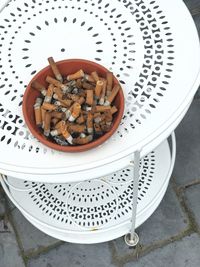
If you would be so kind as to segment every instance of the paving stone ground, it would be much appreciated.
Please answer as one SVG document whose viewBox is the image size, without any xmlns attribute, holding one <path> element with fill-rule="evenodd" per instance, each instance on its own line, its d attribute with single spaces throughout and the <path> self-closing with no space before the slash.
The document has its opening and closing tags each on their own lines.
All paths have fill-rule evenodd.
<svg viewBox="0 0 200 267">
<path fill-rule="evenodd" d="M 25 254 L 32 254 L 36 252 L 37 250 L 41 250 L 46 247 L 48 246 L 52 246 L 58 243 L 58 240 L 55 239 L 47 235 L 35 228 L 32 224 L 27 221 L 18 209 L 16 209 L 11 213 L 12 215 L 12 219 L 19 237 Z"/>
<path fill-rule="evenodd" d="M 200 262 L 200 255 L 199 251 L 200 245 L 200 239 L 198 235 L 196 234 L 192 234 L 191 236 L 187 236 L 179 241 L 171 243 L 168 245 L 162 248 L 160 248 L 150 253 L 144 257 L 141 257 L 136 263 L 135 261 L 135 266 L 140 267 L 153 267 L 157 266 L 168 267 L 195 267 L 199 266 Z M 124 267 L 131 267 L 133 266 L 133 262 L 126 263 Z"/>
<path fill-rule="evenodd" d="M 5 212 L 5 198 L 2 190 L 0 190 L 0 219 L 1 217 Z"/>
<path fill-rule="evenodd" d="M 200 207 L 199 209 L 200 203 L 200 183 L 199 185 L 191 186 L 185 191 L 186 201 L 187 204 L 194 217 L 198 227 L 200 230 Z"/>
<path fill-rule="evenodd" d="M 2 220 L 0 222 L 0 267 L 25 267 L 18 244 L 17 243 L 16 237 L 13 229 L 10 223 L 9 222 L 7 223 Z"/>
<path fill-rule="evenodd" d="M 119 238 L 109 242 L 93 245 L 80 245 L 61 242 L 41 232 L 31 225 L 6 198 L 0 187 L 0 267 L 106 267 L 195 267 L 200 266 L 200 144 L 199 140 L 200 136 L 200 91 L 198 91 L 192 104 L 186 116 L 176 130 L 177 144 L 177 157 L 171 181 L 166 194 L 159 207 L 149 219 L 137 229 L 140 237 L 140 243 L 136 249 L 130 249 L 125 244 L 123 238 Z M 200 0 L 184 0 L 190 10 L 200 33 Z"/>
</svg>

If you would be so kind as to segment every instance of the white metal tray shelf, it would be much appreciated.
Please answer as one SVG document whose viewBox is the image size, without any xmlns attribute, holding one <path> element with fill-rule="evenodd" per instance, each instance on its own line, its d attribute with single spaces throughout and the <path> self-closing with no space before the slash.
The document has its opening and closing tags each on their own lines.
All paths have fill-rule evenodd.
<svg viewBox="0 0 200 267">
<path fill-rule="evenodd" d="M 199 84 L 200 53 L 198 35 L 192 19 L 187 9 L 182 1 L 149 0 L 115 1 L 100 0 L 44 1 L 12 0 L 8 6 L 2 11 L 0 18 L 0 143 L 1 154 L 0 159 L 0 171 L 4 174 L 10 175 L 22 179 L 26 176 L 31 180 L 35 179 L 42 182 L 55 182 L 58 175 L 58 181 L 71 182 L 70 176 L 76 181 L 107 174 L 125 167 L 130 160 L 134 151 L 142 149 L 140 153 L 142 157 L 151 151 L 173 131 L 184 115 Z M 57 152 L 46 147 L 33 138 L 24 124 L 21 107 L 23 94 L 27 84 L 36 71 L 47 65 L 46 58 L 52 55 L 56 60 L 78 57 L 96 61 L 104 65 L 118 77 L 125 93 L 126 107 L 123 119 L 117 132 L 104 144 L 90 151 L 74 154 Z M 177 21 L 177 9 L 180 15 Z"/>
<path fill-rule="evenodd" d="M 130 232 L 131 222 L 133 183 L 133 169 L 128 167 L 118 172 L 101 178 L 74 184 L 47 184 L 25 181 L 9 177 L 2 178 L 2 185 L 7 194 L 13 202 L 20 210 L 29 221 L 41 230 L 54 237 L 66 241 L 78 243 L 95 243 L 107 241 L 123 235 Z M 156 149 L 141 160 L 140 165 L 140 175 L 137 212 L 136 221 L 136 227 L 143 223 L 155 210 L 164 196 L 174 164 L 175 147 L 173 147 L 173 156 L 171 157 L 169 146 L 166 140 Z"/>
</svg>

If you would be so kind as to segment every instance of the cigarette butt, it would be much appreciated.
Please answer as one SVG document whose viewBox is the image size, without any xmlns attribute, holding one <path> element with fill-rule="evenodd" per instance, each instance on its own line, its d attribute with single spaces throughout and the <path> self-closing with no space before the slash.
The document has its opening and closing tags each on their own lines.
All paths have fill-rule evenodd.
<svg viewBox="0 0 200 267">
<path fill-rule="evenodd" d="M 83 82 L 82 85 L 83 88 L 87 90 L 94 90 L 95 88 L 93 85 L 87 82 Z"/>
<path fill-rule="evenodd" d="M 49 56 L 48 61 L 55 76 L 57 80 L 61 82 L 62 84 L 63 80 L 62 76 L 61 74 L 53 58 L 54 57 L 50 57 Z"/>
<path fill-rule="evenodd" d="M 70 87 L 72 87 L 76 86 L 76 80 L 74 80 L 68 81 L 66 77 L 65 80 L 65 84 Z"/>
<path fill-rule="evenodd" d="M 104 104 L 104 106 L 109 106 L 112 102 L 120 89 L 120 85 L 118 84 L 116 84 L 113 88 L 110 95 L 108 97 Z"/>
<path fill-rule="evenodd" d="M 85 133 L 81 133 L 80 136 L 80 138 L 85 138 L 86 136 L 86 134 Z"/>
<path fill-rule="evenodd" d="M 52 118 L 54 118 L 61 119 L 63 114 L 62 112 L 53 111 L 52 114 Z"/>
<path fill-rule="evenodd" d="M 42 127 L 44 130 L 44 125 L 45 115 L 47 111 L 41 107 L 41 111 L 42 123 Z"/>
<path fill-rule="evenodd" d="M 94 130 L 97 135 L 102 135 L 103 133 L 99 124 L 98 123 L 94 123 Z"/>
<path fill-rule="evenodd" d="M 40 106 L 41 106 L 41 105 L 43 101 L 43 99 L 39 97 L 37 97 L 35 103 L 35 105 Z"/>
<path fill-rule="evenodd" d="M 92 107 L 91 106 L 87 106 L 85 107 L 86 111 L 92 111 Z"/>
<path fill-rule="evenodd" d="M 85 98 L 81 96 L 76 102 L 80 104 L 81 105 L 85 102 Z"/>
<path fill-rule="evenodd" d="M 58 107 L 62 106 L 61 105 L 61 102 L 59 101 L 55 101 L 54 104 L 55 105 Z"/>
<path fill-rule="evenodd" d="M 81 97 L 86 97 L 86 90 L 82 89 L 79 89 L 78 95 Z"/>
<path fill-rule="evenodd" d="M 67 120 L 71 115 L 73 108 L 74 104 L 72 105 L 67 109 L 68 108 L 61 108 L 61 110 L 64 114 L 65 116 L 65 120 Z"/>
<path fill-rule="evenodd" d="M 78 138 L 74 138 L 73 141 L 74 144 L 78 144 L 81 145 L 86 144 L 92 141 L 93 140 L 93 136 L 91 135 L 89 135 L 83 138 L 79 137 Z"/>
<path fill-rule="evenodd" d="M 62 135 L 58 135 L 60 136 L 54 136 L 53 139 L 56 143 L 62 146 L 67 146 L 70 144 L 65 140 L 64 139 Z"/>
<path fill-rule="evenodd" d="M 81 114 L 76 120 L 77 125 L 78 124 L 81 124 L 85 122 L 85 119 L 83 115 Z"/>
<path fill-rule="evenodd" d="M 76 80 L 76 87 L 80 89 L 81 87 L 82 89 L 82 83 L 81 78 L 80 78 Z"/>
<path fill-rule="evenodd" d="M 109 132 L 111 128 L 111 125 L 103 124 L 105 125 L 101 125 L 101 128 L 103 132 Z"/>
<path fill-rule="evenodd" d="M 44 134 L 45 136 L 49 136 L 50 130 L 51 115 L 51 112 L 47 112 L 45 113 L 44 124 Z"/>
<path fill-rule="evenodd" d="M 60 120 L 59 118 L 55 118 L 55 117 L 51 119 L 51 123 L 54 127 Z"/>
<path fill-rule="evenodd" d="M 95 108 L 95 112 L 103 112 L 110 109 L 112 108 L 109 106 L 96 106 Z"/>
<path fill-rule="evenodd" d="M 69 121 L 72 122 L 76 120 L 76 119 L 79 115 L 81 111 L 81 105 L 78 103 L 74 103 L 73 106 L 72 112 L 70 118 L 69 116 Z"/>
<path fill-rule="evenodd" d="M 86 90 L 86 103 L 91 106 L 93 105 L 93 90 Z"/>
<path fill-rule="evenodd" d="M 79 98 L 79 96 L 75 94 L 67 93 L 66 96 L 66 98 L 73 100 L 75 103 Z"/>
<path fill-rule="evenodd" d="M 112 115 L 111 110 L 108 110 L 104 112 L 105 120 L 107 125 L 111 125 L 113 117 L 112 119 Z"/>
<path fill-rule="evenodd" d="M 48 103 L 43 103 L 42 108 L 49 111 L 53 111 L 57 109 L 56 105 Z"/>
<path fill-rule="evenodd" d="M 112 115 L 118 111 L 119 110 L 115 107 L 117 106 L 112 106 L 111 109 L 112 110 L 110 110 Z"/>
<path fill-rule="evenodd" d="M 57 97 L 62 99 L 64 95 L 61 89 L 62 88 L 57 87 L 54 87 L 53 90 L 55 94 Z"/>
<path fill-rule="evenodd" d="M 61 133 L 61 128 L 57 128 L 59 129 L 55 129 L 51 131 L 50 132 L 51 136 L 56 136 L 61 135 L 62 131 Z"/>
<path fill-rule="evenodd" d="M 99 104 L 102 105 L 104 104 L 105 100 L 106 89 L 107 85 L 107 81 L 105 79 L 101 80 L 103 81 L 103 86 L 100 97 Z"/>
<path fill-rule="evenodd" d="M 99 112 L 95 112 L 93 116 L 94 116 L 94 119 L 100 116 L 102 114 Z"/>
<path fill-rule="evenodd" d="M 80 70 L 74 73 L 67 76 L 67 80 L 69 81 L 78 79 L 84 77 L 84 73 L 82 69 L 80 69 Z"/>
<path fill-rule="evenodd" d="M 40 92 L 41 92 L 42 95 L 45 96 L 47 91 L 45 87 L 45 86 L 42 85 L 42 84 L 35 80 L 35 82 L 34 80 L 31 84 L 31 88 L 32 87 Z"/>
<path fill-rule="evenodd" d="M 41 106 L 37 105 L 34 105 L 34 109 L 35 117 L 36 124 L 37 126 L 41 126 L 42 124 L 41 108 Z"/>
<path fill-rule="evenodd" d="M 107 86 L 106 90 L 106 94 L 108 97 L 111 93 L 113 81 L 113 73 L 111 72 L 107 72 L 106 74 Z"/>
<path fill-rule="evenodd" d="M 86 121 L 87 128 L 87 132 L 90 134 L 94 133 L 93 132 L 93 114 L 90 112 L 88 112 L 87 123 Z"/>
<path fill-rule="evenodd" d="M 63 99 L 65 100 L 59 98 L 58 100 L 59 100 L 62 106 L 66 107 L 70 107 L 72 103 L 72 100 L 67 99 Z"/>
<path fill-rule="evenodd" d="M 44 97 L 44 102 L 49 103 L 51 103 L 52 98 L 53 94 L 54 85 L 52 84 L 51 83 L 48 87 L 45 98 Z"/>
<path fill-rule="evenodd" d="M 103 121 L 104 119 L 105 121 L 105 115 L 104 114 L 100 114 L 97 118 L 96 116 L 94 120 L 96 122 L 94 123 L 99 123 Z"/>
<path fill-rule="evenodd" d="M 55 125 L 55 129 L 59 129 L 60 128 L 64 126 L 62 125 L 66 125 L 65 121 L 61 120 Z"/>
<path fill-rule="evenodd" d="M 68 133 L 66 124 L 62 124 L 61 127 L 61 132 L 64 138 L 71 144 L 73 144 L 73 139 L 69 132 Z"/>
<path fill-rule="evenodd" d="M 91 74 L 92 78 L 97 82 L 99 79 L 99 77 L 96 71 L 93 71 Z"/>
<path fill-rule="evenodd" d="M 98 99 L 99 98 L 103 87 L 103 81 L 98 80 L 96 84 L 95 91 L 95 95 Z"/>
<path fill-rule="evenodd" d="M 75 124 L 71 124 L 68 126 L 68 130 L 71 134 L 74 133 L 81 133 L 85 132 L 86 128 L 86 126 L 84 125 Z"/>
<path fill-rule="evenodd" d="M 84 77 L 84 79 L 88 81 L 89 82 L 90 82 L 94 83 L 95 81 L 91 75 L 85 74 Z"/>
<path fill-rule="evenodd" d="M 63 84 L 59 81 L 49 76 L 48 77 L 47 75 L 46 80 L 49 84 L 52 84 L 56 87 L 58 87 L 62 89 L 64 93 L 68 91 L 68 86 Z"/>
</svg>

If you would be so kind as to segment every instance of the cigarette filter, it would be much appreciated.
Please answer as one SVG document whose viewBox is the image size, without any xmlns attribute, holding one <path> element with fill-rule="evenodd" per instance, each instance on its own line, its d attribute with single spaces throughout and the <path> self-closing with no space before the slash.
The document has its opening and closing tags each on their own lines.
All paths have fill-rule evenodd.
<svg viewBox="0 0 200 267">
<path fill-rule="evenodd" d="M 48 103 L 43 103 L 42 108 L 49 111 L 53 111 L 57 109 L 56 105 Z"/>
<path fill-rule="evenodd" d="M 117 106 L 112 106 L 111 109 L 111 114 L 113 114 L 117 112 L 119 110 L 115 107 Z"/>
<path fill-rule="evenodd" d="M 94 133 L 93 132 L 93 114 L 90 112 L 88 112 L 87 123 L 86 121 L 87 127 L 87 132 L 90 134 Z"/>
<path fill-rule="evenodd" d="M 113 81 L 113 73 L 112 72 L 108 72 L 106 75 L 107 85 L 106 91 L 106 95 L 109 96 L 111 93 Z"/>
<path fill-rule="evenodd" d="M 91 74 L 91 75 L 95 82 L 96 80 L 96 83 L 99 79 L 99 77 L 96 71 L 93 71 Z"/>
<path fill-rule="evenodd" d="M 47 91 L 46 92 L 46 88 L 40 83 L 35 80 L 36 81 L 33 81 L 31 85 L 32 87 L 40 92 L 41 92 L 42 95 L 45 96 Z"/>
<path fill-rule="evenodd" d="M 69 121 L 72 122 L 76 120 L 76 119 L 79 115 L 81 111 L 81 105 L 78 103 L 74 103 L 73 106 L 72 112 L 70 118 L 69 116 Z"/>
<path fill-rule="evenodd" d="M 109 106 L 96 106 L 95 108 L 95 112 L 103 112 L 110 109 L 112 108 Z"/>
<path fill-rule="evenodd" d="M 83 88 L 89 90 L 94 90 L 95 88 L 93 85 L 87 82 L 83 82 L 82 85 Z"/>
<path fill-rule="evenodd" d="M 73 144 L 73 139 L 69 132 L 68 133 L 66 125 L 63 124 L 61 127 L 61 132 L 64 138 L 71 144 Z"/>
<path fill-rule="evenodd" d="M 93 90 L 86 90 L 86 103 L 91 106 L 93 105 Z"/>
<path fill-rule="evenodd" d="M 86 126 L 85 125 L 73 124 L 69 124 L 68 129 L 70 133 L 81 133 L 85 132 L 86 128 Z"/>
<path fill-rule="evenodd" d="M 68 86 L 67 86 L 63 84 L 59 81 L 49 76 L 47 76 L 46 79 L 47 82 L 54 85 L 56 87 L 58 87 L 62 89 L 65 94 L 68 90 Z"/>
<path fill-rule="evenodd" d="M 89 135 L 83 138 L 79 137 L 78 138 L 74 138 L 73 141 L 74 144 L 78 144 L 81 145 L 86 144 L 92 141 L 93 140 L 93 136 L 91 135 Z"/>
<path fill-rule="evenodd" d="M 100 105 L 103 105 L 105 100 L 106 89 L 107 85 L 107 81 L 104 79 L 102 79 L 103 83 L 103 86 L 100 97 L 99 102 Z"/>
<path fill-rule="evenodd" d="M 118 84 L 116 84 L 113 88 L 110 95 L 108 97 L 105 103 L 104 102 L 104 106 L 109 106 L 112 102 L 120 89 L 120 85 Z"/>
<path fill-rule="evenodd" d="M 44 124 L 44 134 L 45 136 L 49 136 L 50 130 L 51 115 L 51 112 L 47 112 L 45 113 Z"/>
<path fill-rule="evenodd" d="M 94 83 L 95 81 L 91 75 L 85 74 L 84 77 L 84 79 L 88 81 L 89 82 Z"/>
<path fill-rule="evenodd" d="M 103 87 L 103 81 L 99 80 L 98 80 L 96 84 L 95 91 L 95 95 L 98 99 L 99 98 Z"/>
<path fill-rule="evenodd" d="M 48 60 L 49 63 L 54 74 L 56 78 L 56 79 L 62 83 L 63 81 L 62 75 L 61 74 L 55 62 L 54 61 L 53 57 L 49 57 Z"/>
<path fill-rule="evenodd" d="M 81 124 L 85 122 L 85 119 L 82 113 L 76 120 L 76 123 Z"/>
<path fill-rule="evenodd" d="M 78 79 L 84 77 L 84 73 L 82 69 L 80 69 L 80 70 L 74 73 L 67 76 L 67 80 L 69 81 Z"/>
<path fill-rule="evenodd" d="M 56 136 L 61 135 L 62 131 L 61 133 L 61 128 L 60 128 L 50 131 L 51 136 L 54 136 L 52 137 Z"/>
<path fill-rule="evenodd" d="M 52 84 L 51 83 L 48 87 L 48 89 L 46 93 L 46 95 L 44 99 L 44 102 L 49 103 L 51 103 L 52 98 L 53 94 L 54 85 Z"/>
<path fill-rule="evenodd" d="M 52 118 L 56 118 L 61 119 L 63 114 L 62 112 L 53 111 L 52 114 Z"/>
<path fill-rule="evenodd" d="M 39 105 L 35 104 L 34 107 L 35 118 L 36 124 L 37 126 L 41 126 L 42 124 L 41 108 L 41 105 Z"/>
</svg>

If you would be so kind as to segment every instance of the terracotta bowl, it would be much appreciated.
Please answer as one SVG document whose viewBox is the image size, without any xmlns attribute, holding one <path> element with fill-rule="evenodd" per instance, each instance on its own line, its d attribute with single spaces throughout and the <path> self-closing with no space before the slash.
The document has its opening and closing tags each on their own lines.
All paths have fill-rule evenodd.
<svg viewBox="0 0 200 267">
<path fill-rule="evenodd" d="M 113 117 L 113 124 L 111 130 L 102 136 L 95 140 L 87 144 L 83 145 L 66 146 L 62 146 L 51 141 L 46 138 L 38 127 L 36 126 L 34 112 L 34 105 L 36 98 L 41 94 L 36 90 L 31 87 L 32 80 L 36 80 L 46 86 L 48 85 L 45 80 L 47 75 L 54 77 L 50 66 L 47 66 L 36 74 L 33 78 L 28 85 L 24 94 L 23 101 L 23 113 L 25 121 L 27 125 L 33 136 L 37 138 L 40 142 L 53 149 L 58 150 L 65 152 L 78 152 L 85 151 L 91 149 L 100 145 L 104 142 L 110 137 L 111 137 L 118 127 L 122 118 L 124 110 L 124 96 L 122 90 L 120 90 L 114 100 L 114 105 L 119 109 Z M 104 67 L 94 62 L 86 60 L 80 59 L 71 59 L 67 60 L 60 61 L 56 63 L 62 75 L 66 76 L 67 75 L 81 69 L 86 73 L 90 73 L 96 70 L 100 77 L 105 77 L 108 70 Z M 114 84 L 119 83 L 114 76 Z"/>
</svg>

